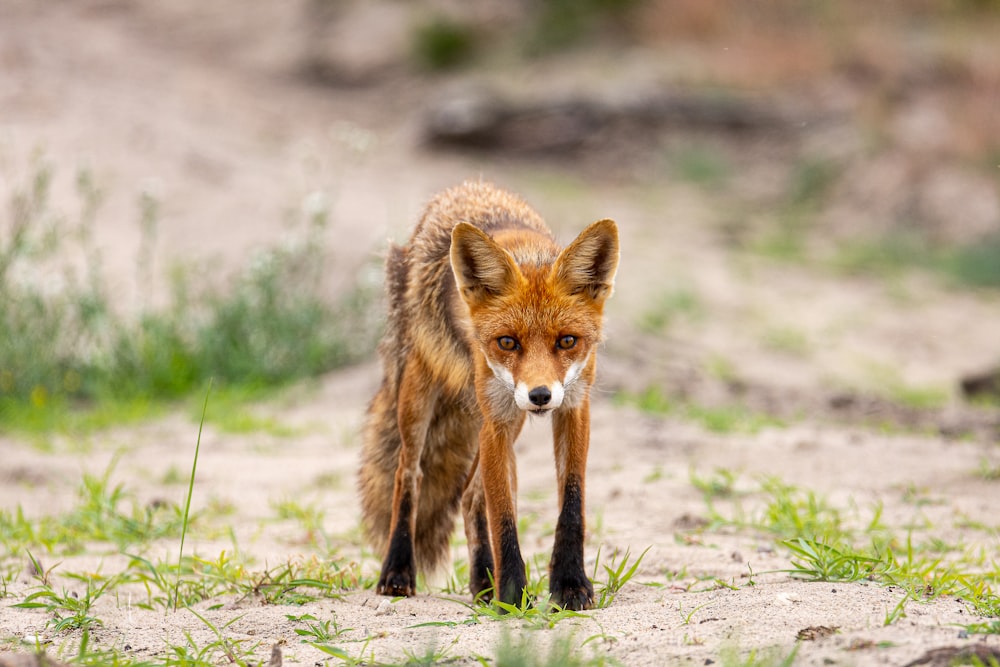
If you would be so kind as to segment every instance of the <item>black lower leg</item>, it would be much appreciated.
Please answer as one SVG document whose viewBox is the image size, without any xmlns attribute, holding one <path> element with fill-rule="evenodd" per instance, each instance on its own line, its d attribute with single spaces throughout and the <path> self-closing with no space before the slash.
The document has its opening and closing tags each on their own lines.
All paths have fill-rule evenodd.
<svg viewBox="0 0 1000 667">
<path fill-rule="evenodd" d="M 478 599 L 486 601 L 492 598 L 492 586 L 491 577 L 493 576 L 494 566 L 489 538 L 488 522 L 485 513 L 481 513 L 473 518 L 474 526 L 470 543 L 470 589 L 473 596 Z"/>
<path fill-rule="evenodd" d="M 377 594 L 396 596 L 415 596 L 416 572 L 414 557 L 413 537 L 410 530 L 411 518 L 413 510 L 410 494 L 405 492 L 400 501 L 397 521 L 391 537 L 388 551 L 382 565 L 380 576 L 376 589 Z"/>
<path fill-rule="evenodd" d="M 501 525 L 499 551 L 500 568 L 496 583 L 500 587 L 499 599 L 504 603 L 517 605 L 521 603 L 523 592 L 527 584 L 524 564 L 519 547 L 516 524 L 513 516 L 503 519 Z"/>
<path fill-rule="evenodd" d="M 585 572 L 583 564 L 584 523 L 582 486 L 578 477 L 569 475 L 563 490 L 563 502 L 556 528 L 555 541 L 550 567 L 550 590 L 553 602 L 567 609 L 579 610 L 589 608 L 593 603 L 593 587 Z"/>
</svg>

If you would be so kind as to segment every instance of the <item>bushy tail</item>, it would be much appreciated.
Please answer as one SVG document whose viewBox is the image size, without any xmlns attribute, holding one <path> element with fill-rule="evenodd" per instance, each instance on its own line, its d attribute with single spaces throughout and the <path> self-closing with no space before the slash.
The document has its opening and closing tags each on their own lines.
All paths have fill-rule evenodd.
<svg viewBox="0 0 1000 667">
<path fill-rule="evenodd" d="M 358 482 L 362 512 L 362 522 L 366 539 L 380 558 L 384 557 L 388 548 L 395 474 L 398 466 L 401 443 L 398 422 L 398 400 L 401 377 L 408 354 L 406 310 L 404 304 L 408 281 L 408 257 L 405 248 L 391 245 L 386 265 L 386 287 L 388 299 L 388 315 L 385 333 L 379 347 L 383 370 L 382 384 L 369 406 L 362 434 L 363 441 Z M 425 475 L 419 496 L 414 541 L 416 564 L 421 572 L 430 573 L 448 559 L 449 544 L 459 503 L 463 472 L 444 466 L 432 456 L 423 465 Z M 447 488 L 449 481 L 458 477 L 454 490 Z"/>
<path fill-rule="evenodd" d="M 362 523 L 366 538 L 380 557 L 385 555 L 388 545 L 395 472 L 398 464 L 401 443 L 397 418 L 399 385 L 406 353 L 402 348 L 406 326 L 404 301 L 408 282 L 408 256 L 405 248 L 392 244 L 389 248 L 386 264 L 385 287 L 387 298 L 388 315 L 385 330 L 379 349 L 383 375 L 381 386 L 369 405 L 362 433 L 362 449 L 358 483 L 362 512 Z"/>
</svg>

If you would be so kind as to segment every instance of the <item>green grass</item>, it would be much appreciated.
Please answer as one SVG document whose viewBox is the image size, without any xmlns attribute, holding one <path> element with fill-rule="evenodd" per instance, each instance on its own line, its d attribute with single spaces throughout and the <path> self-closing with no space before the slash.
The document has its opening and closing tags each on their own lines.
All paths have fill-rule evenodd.
<svg viewBox="0 0 1000 667">
<path fill-rule="evenodd" d="M 178 506 L 169 502 L 142 505 L 123 484 L 113 485 L 110 480 L 115 464 L 111 464 L 100 477 L 85 473 L 78 491 L 78 504 L 66 514 L 32 519 L 27 517 L 23 508 L 19 506 L 13 510 L 0 510 L 0 543 L 11 553 L 21 553 L 28 549 L 40 549 L 49 554 L 75 554 L 96 543 L 110 545 L 121 551 L 159 539 L 179 537 L 185 521 Z"/>
<path fill-rule="evenodd" d="M 790 356 L 802 358 L 807 357 L 814 347 L 805 331 L 792 327 L 773 326 L 768 328 L 763 332 L 761 340 L 765 348 L 780 353 Z"/>
<path fill-rule="evenodd" d="M 794 664 L 801 643 L 797 643 L 790 651 L 786 652 L 777 647 L 758 651 L 754 649 L 742 654 L 735 646 L 731 645 L 724 647 L 719 656 L 719 663 L 721 667 L 789 667 Z"/>
<path fill-rule="evenodd" d="M 57 526 L 73 535 L 70 541 L 99 552 L 101 545 L 124 545 L 126 557 L 123 567 L 76 571 L 60 563 L 46 567 L 33 549 L 44 547 L 4 529 L 5 549 L 0 550 L 0 592 L 13 613 L 36 613 L 50 635 L 62 638 L 51 650 L 79 665 L 255 665 L 268 647 L 262 638 L 246 636 L 238 609 L 247 605 L 280 606 L 297 642 L 286 647 L 288 661 L 295 661 L 295 646 L 307 646 L 335 660 L 331 664 L 439 664 L 456 658 L 453 642 L 444 640 L 410 648 L 392 661 L 376 655 L 378 635 L 342 625 L 330 603 L 346 593 L 373 588 L 372 574 L 355 562 L 336 556 L 339 538 L 330 536 L 308 546 L 319 553 L 257 566 L 236 549 L 208 557 L 176 550 L 181 535 L 204 536 L 206 519 L 186 522 L 179 506 L 171 511 L 181 522 L 167 536 L 154 529 L 134 530 L 129 488 L 111 483 L 113 466 L 102 476 L 87 476 L 76 505 L 62 515 L 21 520 L 33 535 L 46 534 L 42 526 Z M 838 508 L 820 494 L 768 477 L 749 485 L 734 471 L 720 468 L 702 476 L 691 473 L 692 485 L 702 493 L 713 521 L 706 530 L 748 530 L 770 538 L 789 554 L 790 566 L 783 573 L 800 580 L 834 582 L 867 582 L 899 588 L 899 595 L 886 608 L 882 623 L 898 623 L 916 605 L 945 594 L 962 598 L 971 610 L 965 630 L 971 634 L 997 634 L 1000 600 L 995 592 L 1000 576 L 989 552 L 976 555 L 913 530 L 900 538 L 882 523 L 880 508 Z M 529 589 L 518 605 L 458 603 L 468 611 L 460 617 L 415 625 L 460 630 L 461 626 L 500 622 L 504 632 L 518 632 L 518 639 L 501 638 L 490 657 L 477 657 L 482 664 L 617 664 L 600 647 L 617 642 L 601 627 L 602 611 L 638 575 L 647 550 L 635 558 L 628 549 L 603 557 L 598 551 L 593 576 L 597 605 L 592 612 L 562 610 L 548 603 L 544 556 L 529 561 Z M 166 641 L 157 654 L 133 655 L 109 638 L 101 610 L 111 599 L 136 609 L 191 616 L 183 636 Z M 288 499 L 274 505 L 280 520 L 318 531 L 323 521 L 322 509 Z M 781 665 L 794 656 L 783 650 L 719 653 L 720 664 Z M 738 592 L 744 584 L 706 575 L 687 588 L 689 595 L 724 587 Z M 25 569 L 19 561 L 30 552 L 32 585 L 12 596 L 7 589 Z M 196 492 L 196 451 L 185 489 L 188 499 Z M 600 631 L 584 639 L 555 629 L 571 627 L 574 634 L 593 623 Z M 686 613 L 688 625 L 699 605 Z M 323 606 L 299 607 L 324 601 Z"/>
<path fill-rule="evenodd" d="M 846 544 L 837 545 L 799 537 L 794 539 L 785 540 L 781 543 L 792 553 L 792 568 L 786 571 L 793 577 L 812 581 L 841 582 L 853 582 L 873 578 L 883 566 L 883 561 L 864 552 L 855 551 Z"/>
<path fill-rule="evenodd" d="M 814 229 L 816 216 L 825 203 L 839 175 L 838 166 L 824 159 L 806 158 L 801 160 L 792 168 L 783 200 L 778 203 L 773 223 L 752 245 L 756 251 L 768 257 L 784 261 L 801 261 L 807 258 L 810 235 Z"/>
<path fill-rule="evenodd" d="M 91 610 L 95 602 L 102 596 L 117 585 L 118 577 L 104 577 L 97 575 L 66 574 L 70 578 L 74 578 L 84 582 L 86 587 L 82 594 L 64 589 L 58 592 L 48 583 L 48 573 L 43 570 L 37 560 L 28 555 L 35 569 L 35 578 L 40 582 L 38 590 L 26 596 L 22 602 L 10 606 L 14 608 L 43 610 L 52 617 L 47 621 L 47 626 L 57 633 L 69 630 L 88 630 L 103 625 L 103 621 L 92 615 Z"/>
<path fill-rule="evenodd" d="M 881 235 L 857 236 L 841 243 L 831 252 L 817 252 L 809 245 L 823 230 L 816 226 L 817 216 L 823 211 L 840 176 L 840 166 L 827 160 L 807 157 L 801 160 L 791 169 L 784 194 L 775 205 L 773 220 L 752 242 L 751 247 L 760 254 L 781 261 L 801 262 L 808 261 L 824 265 L 842 274 L 870 276 L 893 280 L 912 272 L 929 272 L 942 278 L 945 283 L 957 288 L 1000 289 L 1000 232 L 992 231 L 971 242 L 943 244 L 918 227 L 901 220 L 888 232 Z M 712 178 L 712 168 L 706 166 L 704 178 Z M 694 174 L 700 173 L 696 160 Z"/>
<path fill-rule="evenodd" d="M 884 277 L 892 277 L 920 267 L 927 268 L 934 265 L 932 258 L 933 252 L 927 240 L 913 232 L 897 232 L 880 238 L 868 239 L 856 239 L 842 244 L 831 260 L 832 266 L 843 273 L 851 275 L 874 275 Z"/>
<path fill-rule="evenodd" d="M 697 475 L 693 467 L 689 472 L 689 480 L 694 487 L 701 491 L 707 503 L 714 498 L 730 498 L 736 494 L 735 485 L 739 474 L 731 470 L 717 467 L 711 476 L 702 477 Z"/>
<path fill-rule="evenodd" d="M 484 666 L 505 667 L 598 667 L 621 664 L 613 659 L 596 651 L 584 651 L 571 634 L 547 637 L 548 641 L 543 643 L 543 637 L 533 633 L 526 633 L 517 638 L 508 632 L 504 632 L 497 645 L 493 659 L 480 658 L 479 663 Z"/>
<path fill-rule="evenodd" d="M 478 624 L 484 621 L 520 621 L 524 627 L 536 629 L 552 629 L 560 622 L 569 619 L 591 618 L 587 612 L 579 612 L 562 608 L 550 601 L 546 569 L 540 558 L 537 556 L 526 563 L 528 584 L 517 604 L 507 603 L 494 599 L 487 603 L 462 604 L 469 609 L 470 615 L 461 621 L 432 622 L 421 626 L 455 627 L 459 625 Z M 649 547 L 634 559 L 629 548 L 623 554 L 616 550 L 606 559 L 601 559 L 601 550 L 598 549 L 591 579 L 595 593 L 594 609 L 603 609 L 610 606 L 620 591 L 634 578 Z M 445 592 L 453 594 L 465 588 L 464 576 L 469 568 L 464 561 L 459 561 Z"/>
<path fill-rule="evenodd" d="M 329 264 L 324 244 L 327 210 L 311 210 L 301 221 L 295 234 L 283 243 L 260 251 L 231 276 L 220 276 L 192 262 L 173 267 L 166 304 L 152 310 L 152 270 L 159 203 L 146 192 L 140 196 L 140 229 L 143 233 L 136 282 L 141 292 L 138 312 L 118 304 L 105 283 L 99 249 L 94 244 L 92 230 L 98 218 L 103 195 L 87 171 L 78 174 L 77 187 L 82 212 L 75 222 L 51 207 L 50 194 L 56 175 L 51 166 L 39 161 L 27 181 L 13 193 L 8 219 L 0 219 L 0 331 L 0 421 L 3 429 L 24 432 L 87 431 L 156 414 L 159 405 L 201 393 L 212 378 L 223 389 L 261 392 L 333 369 L 371 354 L 378 328 L 375 285 L 359 284 L 334 301 L 325 294 Z M 277 425 L 243 416 L 226 425 L 230 430 L 279 429 Z"/>
<path fill-rule="evenodd" d="M 665 290 L 654 296 L 652 305 L 639 316 L 638 328 L 645 333 L 652 334 L 660 334 L 667 330 L 678 321 L 696 321 L 704 317 L 704 307 L 696 293 L 691 288 L 678 288 L 669 290 Z"/>
<path fill-rule="evenodd" d="M 707 481 L 692 474 L 692 484 L 703 493 L 711 525 L 715 527 L 732 527 L 755 530 L 771 536 L 778 541 L 803 539 L 828 545 L 835 545 L 850 541 L 861 535 L 882 542 L 886 539 L 887 530 L 882 521 L 881 506 L 876 505 L 866 513 L 856 508 L 848 512 L 834 506 L 822 495 L 790 485 L 777 478 L 764 476 L 758 479 L 756 487 L 737 494 L 733 492 L 739 478 L 728 471 L 716 472 L 715 481 Z M 752 504 L 752 509 L 747 509 L 746 504 Z"/>
<path fill-rule="evenodd" d="M 639 4 L 638 0 L 542 0 L 532 5 L 532 12 L 529 18 L 533 24 L 529 29 L 526 41 L 526 50 L 531 54 L 542 55 L 581 45 L 601 29 L 605 29 L 627 18 L 630 11 Z"/>
<path fill-rule="evenodd" d="M 722 434 L 739 433 L 757 433 L 766 428 L 786 426 L 784 421 L 772 416 L 755 412 L 741 405 L 705 406 L 685 401 L 676 401 L 666 395 L 659 387 L 652 386 L 639 393 L 620 392 L 614 397 L 618 405 L 631 405 L 646 413 L 657 416 L 671 416 L 695 422 L 709 432 Z"/>
<path fill-rule="evenodd" d="M 733 169 L 721 152 L 710 146 L 699 146 L 695 145 L 681 149 L 672 158 L 673 167 L 680 178 L 697 185 L 715 190 L 725 186 L 732 175 Z"/>
<path fill-rule="evenodd" d="M 284 499 L 270 503 L 275 511 L 279 520 L 292 520 L 298 523 L 302 536 L 298 542 L 329 549 L 335 540 L 324 529 L 325 510 L 314 505 L 305 505 L 291 499 Z"/>
<path fill-rule="evenodd" d="M 877 504 L 867 510 L 855 507 L 843 509 L 834 506 L 822 495 L 790 485 L 774 478 L 760 478 L 757 489 L 735 495 L 732 491 L 737 481 L 730 472 L 706 479 L 692 475 L 692 484 L 703 493 L 710 520 L 707 530 L 736 528 L 771 537 L 779 547 L 788 552 L 790 567 L 779 571 L 793 578 L 819 582 L 873 582 L 902 589 L 905 595 L 895 608 L 886 610 L 886 624 L 894 623 L 904 616 L 909 602 L 923 602 L 945 595 L 961 597 L 976 614 L 988 617 L 1000 616 L 1000 599 L 995 592 L 1000 580 L 1000 572 L 987 554 L 945 543 L 935 536 L 931 525 L 922 526 L 920 530 L 907 529 L 904 535 L 883 523 L 881 506 Z"/>
<path fill-rule="evenodd" d="M 867 373 L 874 387 L 874 391 L 889 400 L 901 406 L 920 410 L 937 409 L 945 406 L 950 398 L 950 392 L 948 388 L 939 386 L 917 384 L 906 381 L 895 366 L 872 362 L 867 366 Z"/>
<path fill-rule="evenodd" d="M 213 408 L 204 419 L 220 432 L 238 435 L 242 434 L 261 433 L 280 438 L 288 438 L 303 434 L 303 429 L 283 422 L 278 417 L 262 414 L 261 402 L 276 398 L 281 402 L 281 387 L 275 387 L 239 385 L 213 389 Z M 196 401 L 197 395 L 191 395 L 189 412 L 195 420 L 200 418 L 200 401 Z"/>
<path fill-rule="evenodd" d="M 188 488 L 183 512 L 182 527 L 180 537 L 178 553 L 178 572 L 175 580 L 173 598 L 175 612 L 178 604 L 177 595 L 180 584 L 180 565 L 183 560 L 184 550 L 184 545 L 190 524 L 190 508 L 193 495 L 204 424 L 211 392 L 211 380 L 206 391 L 201 414 L 190 476 L 188 482 Z"/>
<path fill-rule="evenodd" d="M 890 233 L 885 236 L 843 243 L 830 261 L 833 267 L 845 273 L 856 275 L 896 276 L 913 271 L 931 271 L 941 276 L 949 283 L 957 287 L 1000 289 L 1000 233 L 988 234 L 976 242 L 949 246 L 943 246 L 918 233 L 904 231 Z"/>
<path fill-rule="evenodd" d="M 960 285 L 975 287 L 1000 288 L 1000 233 L 995 232 L 974 243 L 963 245 L 946 251 L 942 260 L 944 272 Z"/>
<path fill-rule="evenodd" d="M 605 575 L 605 580 L 598 580 L 597 567 L 600 562 L 600 551 L 595 561 L 595 572 L 591 578 L 596 583 L 595 590 L 595 608 L 602 609 L 610 606 L 619 592 L 635 575 L 644 558 L 651 547 L 647 547 L 635 560 L 631 560 L 631 552 L 628 548 L 618 561 L 619 554 L 616 550 L 607 562 L 601 564 Z"/>
<path fill-rule="evenodd" d="M 476 53 L 477 40 L 473 28 L 443 16 L 439 16 L 424 22 L 416 28 L 413 37 L 413 53 L 418 63 L 426 69 L 434 71 L 449 69 L 468 63 Z"/>
</svg>

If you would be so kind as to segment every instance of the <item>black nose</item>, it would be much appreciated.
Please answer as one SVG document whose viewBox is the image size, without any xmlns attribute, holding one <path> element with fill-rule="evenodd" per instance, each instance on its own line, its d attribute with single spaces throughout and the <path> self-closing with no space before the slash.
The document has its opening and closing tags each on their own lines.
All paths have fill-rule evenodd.
<svg viewBox="0 0 1000 667">
<path fill-rule="evenodd" d="M 552 395 L 550 390 L 544 386 L 539 386 L 530 390 L 528 396 L 532 404 L 541 407 L 547 405 L 551 399 Z"/>
</svg>

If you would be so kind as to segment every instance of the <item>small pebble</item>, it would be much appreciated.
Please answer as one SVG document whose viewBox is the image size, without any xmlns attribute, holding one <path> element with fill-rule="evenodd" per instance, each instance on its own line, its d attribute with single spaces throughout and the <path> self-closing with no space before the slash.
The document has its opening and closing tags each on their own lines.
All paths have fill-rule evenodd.
<svg viewBox="0 0 1000 667">
<path fill-rule="evenodd" d="M 389 599 L 383 599 L 378 605 L 375 612 L 375 616 L 384 616 L 392 614 L 396 611 Z"/>
</svg>

